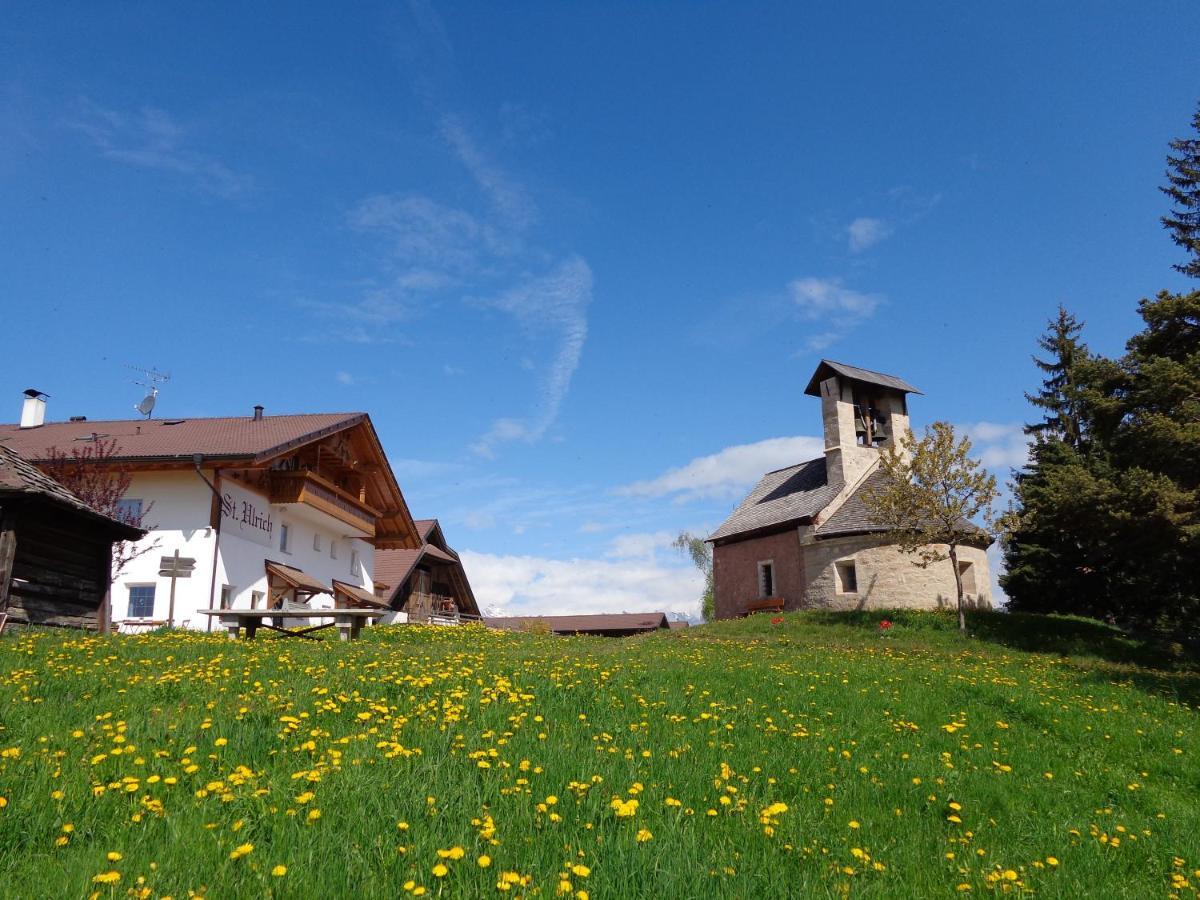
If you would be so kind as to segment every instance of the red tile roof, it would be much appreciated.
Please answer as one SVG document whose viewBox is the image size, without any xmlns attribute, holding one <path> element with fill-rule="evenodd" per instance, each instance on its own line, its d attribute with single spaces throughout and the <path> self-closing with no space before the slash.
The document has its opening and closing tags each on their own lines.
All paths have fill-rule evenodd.
<svg viewBox="0 0 1200 900">
<path fill-rule="evenodd" d="M 49 423 L 33 428 L 21 428 L 16 424 L 0 424 L 0 444 L 12 448 L 31 461 L 47 460 L 51 447 L 66 452 L 96 434 L 102 439 L 116 441 L 118 458 L 124 460 L 166 460 L 175 458 L 186 460 L 198 453 L 206 457 L 225 458 L 267 459 L 302 444 L 350 427 L 366 419 L 366 414 L 351 412 L 265 416 L 257 420 L 251 417 L 113 420 Z"/>
<path fill-rule="evenodd" d="M 377 550 L 375 556 L 374 581 L 387 587 L 387 591 L 389 595 L 404 582 L 423 554 L 423 549 Z"/>
</svg>

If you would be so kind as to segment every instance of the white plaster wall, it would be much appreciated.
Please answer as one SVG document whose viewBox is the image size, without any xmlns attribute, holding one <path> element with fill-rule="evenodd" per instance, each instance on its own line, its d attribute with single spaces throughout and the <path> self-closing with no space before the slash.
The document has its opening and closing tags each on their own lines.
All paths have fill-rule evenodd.
<svg viewBox="0 0 1200 900">
<path fill-rule="evenodd" d="M 190 578 L 177 580 L 175 612 L 177 624 L 188 617 L 191 627 L 204 627 L 204 622 L 196 623 L 193 611 L 206 605 L 212 570 L 215 530 L 208 526 L 212 497 L 211 491 L 193 471 L 135 473 L 125 497 L 143 500 L 144 526 L 152 529 L 136 548 L 152 548 L 114 575 L 111 597 L 113 622 L 128 618 L 129 586 L 154 584 L 155 590 L 154 619 L 167 620 L 171 580 L 157 576 L 161 558 L 178 549 L 181 556 L 195 558 L 196 567 Z"/>
<path fill-rule="evenodd" d="M 223 584 L 233 587 L 233 607 L 250 608 L 253 591 L 268 592 L 264 562 L 270 560 L 299 569 L 328 586 L 334 579 L 361 587 L 373 594 L 374 547 L 363 539 L 348 537 L 330 521 L 330 527 L 319 527 L 307 515 L 303 521 L 288 515 L 284 506 L 272 505 L 270 510 L 278 523 L 289 527 L 289 552 L 284 552 L 280 547 L 281 528 L 275 527 L 275 539 L 270 547 L 236 537 L 222 536 L 215 597 L 219 600 Z M 319 595 L 310 602 L 314 608 L 329 608 L 333 606 L 333 596 Z M 352 550 L 359 554 L 359 569 L 357 573 L 351 572 Z M 321 536 L 321 550 L 314 550 L 314 533 Z M 337 558 L 331 557 L 330 544 L 337 541 Z"/>
<path fill-rule="evenodd" d="M 333 518 L 308 509 L 303 519 L 289 513 L 287 506 L 271 505 L 269 510 L 277 523 L 270 547 L 226 532 L 220 538 L 215 584 L 212 577 L 216 531 L 209 527 L 213 496 L 209 488 L 192 470 L 173 472 L 137 473 L 126 496 L 154 504 L 145 518 L 145 525 L 153 529 L 138 546 L 158 545 L 114 576 L 112 595 L 112 615 L 114 622 L 128 618 L 129 586 L 155 584 L 154 619 L 167 620 L 171 579 L 157 576 L 161 558 L 178 549 L 181 556 L 194 558 L 197 565 L 191 577 L 176 582 L 175 624 L 203 630 L 209 627 L 208 617 L 199 615 L 198 610 L 218 607 L 224 584 L 233 587 L 233 607 L 250 608 L 254 590 L 267 594 L 265 561 L 270 560 L 301 569 L 326 585 L 336 579 L 373 592 L 374 547 L 363 538 L 347 535 L 343 526 Z M 289 553 L 280 550 L 281 523 L 289 526 Z M 333 607 L 332 595 L 320 595 L 311 602 L 317 608 Z M 358 551 L 359 572 L 351 572 L 352 551 Z M 314 549 L 314 534 L 321 534 L 321 550 Z M 336 541 L 337 558 L 333 558 L 329 548 Z M 214 473 L 206 472 L 211 481 Z"/>
<path fill-rule="evenodd" d="M 956 608 L 956 591 L 953 572 L 949 561 L 936 562 L 924 569 L 912 564 L 917 557 L 901 553 L 894 545 L 881 543 L 878 536 L 863 535 L 820 540 L 802 545 L 806 579 L 805 606 L 833 609 L 907 608 L 920 609 Z M 976 591 L 964 596 L 969 606 L 991 608 L 990 581 L 986 551 L 972 547 L 961 547 L 957 550 L 960 562 L 971 562 L 974 567 Z M 839 593 L 835 563 L 852 558 L 856 565 L 858 592 Z"/>
</svg>

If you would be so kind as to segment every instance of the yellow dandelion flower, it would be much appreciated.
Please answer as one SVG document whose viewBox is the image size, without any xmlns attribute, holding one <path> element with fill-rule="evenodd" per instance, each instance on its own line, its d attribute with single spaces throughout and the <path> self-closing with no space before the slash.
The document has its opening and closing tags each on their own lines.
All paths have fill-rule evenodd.
<svg viewBox="0 0 1200 900">
<path fill-rule="evenodd" d="M 432 867 L 431 873 L 438 878 L 444 878 L 448 873 L 448 867 L 442 863 L 438 863 Z"/>
<path fill-rule="evenodd" d="M 282 877 L 286 875 L 288 871 L 286 865 L 280 864 L 273 867 L 270 874 L 274 877 Z"/>
</svg>

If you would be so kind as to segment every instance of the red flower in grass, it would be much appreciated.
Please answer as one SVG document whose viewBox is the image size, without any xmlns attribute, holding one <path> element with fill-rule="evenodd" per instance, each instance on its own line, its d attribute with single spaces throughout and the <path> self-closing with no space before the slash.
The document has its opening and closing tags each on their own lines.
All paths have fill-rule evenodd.
<svg viewBox="0 0 1200 900">
<path fill-rule="evenodd" d="M 881 631 L 885 631 L 891 628 L 893 624 L 890 620 L 884 619 L 879 622 L 879 628 Z"/>
<path fill-rule="evenodd" d="M 781 616 L 776 616 L 771 619 L 771 625 L 777 625 L 781 624 L 785 619 Z"/>
</svg>

